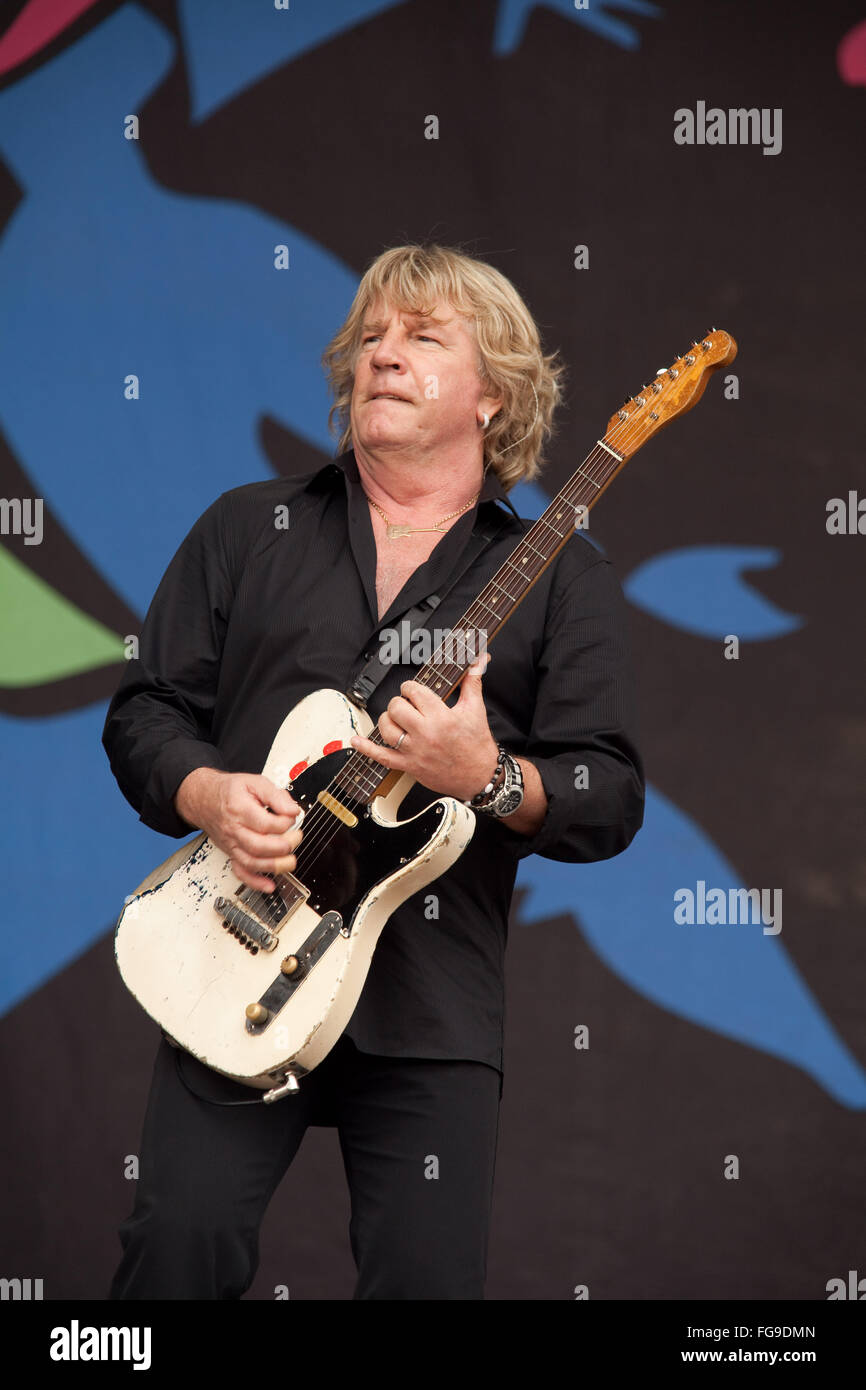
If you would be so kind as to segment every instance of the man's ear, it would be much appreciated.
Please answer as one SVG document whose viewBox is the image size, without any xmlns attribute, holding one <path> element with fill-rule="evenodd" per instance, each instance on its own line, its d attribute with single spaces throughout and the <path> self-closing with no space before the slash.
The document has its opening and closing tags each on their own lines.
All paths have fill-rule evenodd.
<svg viewBox="0 0 866 1390">
<path fill-rule="evenodd" d="M 480 399 L 478 403 L 478 408 L 482 413 L 486 413 L 490 418 L 491 422 L 497 413 L 501 410 L 503 402 L 503 398 L 492 393 L 494 388 L 490 387 L 491 394 L 487 394 Z"/>
</svg>

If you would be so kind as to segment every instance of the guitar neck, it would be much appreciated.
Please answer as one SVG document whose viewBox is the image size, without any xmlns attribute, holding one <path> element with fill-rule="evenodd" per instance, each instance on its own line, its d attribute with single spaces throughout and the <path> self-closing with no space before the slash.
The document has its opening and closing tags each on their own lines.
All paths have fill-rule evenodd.
<svg viewBox="0 0 866 1390">
<path fill-rule="evenodd" d="M 624 465 L 625 459 L 600 440 L 580 467 L 560 491 L 454 626 L 449 646 L 440 646 L 414 678 L 445 700 L 456 688 L 473 660 L 485 649 L 569 540 L 583 517 Z"/>
</svg>

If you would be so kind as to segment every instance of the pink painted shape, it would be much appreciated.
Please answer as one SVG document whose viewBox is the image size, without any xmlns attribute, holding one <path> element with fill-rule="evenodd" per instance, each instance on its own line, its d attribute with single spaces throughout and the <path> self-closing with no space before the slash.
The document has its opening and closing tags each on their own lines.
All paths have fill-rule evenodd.
<svg viewBox="0 0 866 1390">
<path fill-rule="evenodd" d="M 837 50 L 837 68 L 842 81 L 849 85 L 866 85 L 866 19 L 857 24 L 842 39 Z"/>
<path fill-rule="evenodd" d="M 83 13 L 95 4 L 97 0 L 30 0 L 0 39 L 0 74 L 8 72 L 24 62 L 44 47 Z"/>
</svg>

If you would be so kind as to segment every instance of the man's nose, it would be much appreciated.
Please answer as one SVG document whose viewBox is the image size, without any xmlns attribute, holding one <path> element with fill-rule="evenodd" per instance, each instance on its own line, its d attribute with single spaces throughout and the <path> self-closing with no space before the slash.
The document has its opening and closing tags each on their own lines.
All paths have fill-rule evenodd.
<svg viewBox="0 0 866 1390">
<path fill-rule="evenodd" d="M 374 365 L 379 368 L 384 368 L 404 365 L 404 358 L 399 333 L 394 330 L 388 330 L 383 333 L 378 342 L 374 347 L 372 358 Z"/>
</svg>

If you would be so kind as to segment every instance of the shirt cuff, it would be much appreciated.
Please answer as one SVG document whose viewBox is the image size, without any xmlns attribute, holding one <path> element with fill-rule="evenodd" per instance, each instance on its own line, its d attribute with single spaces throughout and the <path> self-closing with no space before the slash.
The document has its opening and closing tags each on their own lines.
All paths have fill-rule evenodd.
<svg viewBox="0 0 866 1390">
<path fill-rule="evenodd" d="M 193 738 L 178 738 L 170 742 L 158 756 L 151 767 L 142 802 L 140 820 L 149 827 L 161 833 L 179 838 L 192 834 L 195 830 L 174 810 L 173 799 L 180 785 L 188 774 L 200 767 L 214 768 L 219 771 L 227 771 L 221 753 L 215 746 Z"/>
<path fill-rule="evenodd" d="M 608 771 L 604 786 L 590 797 L 589 791 L 575 789 L 575 754 L 545 759 L 519 754 L 536 767 L 548 802 L 545 818 L 539 830 L 530 837 L 508 828 L 507 817 L 499 822 L 509 851 L 519 860 L 534 854 L 563 862 L 593 862 L 615 856 L 627 847 L 642 823 L 643 815 L 643 797 L 636 774 L 622 769 L 618 776 Z"/>
<path fill-rule="evenodd" d="M 541 827 L 532 835 L 526 835 L 510 829 L 507 817 L 498 822 L 506 832 L 511 846 L 519 859 L 535 854 L 557 857 L 553 851 L 562 844 L 567 830 L 574 820 L 574 793 L 572 772 L 553 759 L 536 758 L 521 754 L 515 755 L 533 764 L 538 772 L 547 800 L 547 807 Z"/>
</svg>

